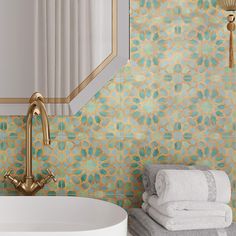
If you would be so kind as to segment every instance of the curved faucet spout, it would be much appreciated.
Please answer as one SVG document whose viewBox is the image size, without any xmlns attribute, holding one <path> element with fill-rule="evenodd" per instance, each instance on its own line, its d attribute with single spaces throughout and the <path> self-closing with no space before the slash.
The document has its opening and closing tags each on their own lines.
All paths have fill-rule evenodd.
<svg viewBox="0 0 236 236">
<path fill-rule="evenodd" d="M 28 110 L 27 119 L 27 124 L 31 125 L 32 127 L 32 121 L 33 115 L 39 115 L 41 114 L 42 127 L 43 137 L 43 141 L 45 145 L 49 145 L 51 144 L 50 135 L 50 130 L 48 118 L 47 112 L 44 103 L 39 99 L 36 101 L 32 102 Z"/>
<path fill-rule="evenodd" d="M 43 102 L 42 102 L 40 98 L 35 98 L 38 100 L 33 101 L 30 105 L 27 115 L 26 132 L 26 179 L 33 179 L 32 168 L 32 123 L 33 115 L 36 114 L 38 115 L 41 114 L 42 127 L 43 137 L 43 141 L 45 145 L 50 145 L 50 131 L 48 118 L 45 106 Z"/>
</svg>

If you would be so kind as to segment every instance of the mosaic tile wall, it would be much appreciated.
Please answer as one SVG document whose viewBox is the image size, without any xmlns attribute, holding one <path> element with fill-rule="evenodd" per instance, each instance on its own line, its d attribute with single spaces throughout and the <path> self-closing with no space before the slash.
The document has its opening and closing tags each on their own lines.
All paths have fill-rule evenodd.
<svg viewBox="0 0 236 236">
<path fill-rule="evenodd" d="M 104 88 L 74 117 L 55 117 L 50 119 L 53 142 L 51 147 L 43 147 L 41 141 L 40 122 L 36 119 L 34 129 L 34 169 L 40 174 L 44 174 L 41 170 L 49 167 L 54 170 L 58 178 L 58 182 L 49 184 L 39 195 L 57 195 L 86 196 L 104 199 L 114 202 L 125 207 L 139 206 L 142 187 L 140 178 L 144 164 L 149 162 L 162 163 L 179 163 L 204 165 L 226 171 L 230 176 L 233 189 L 233 199 L 232 204 L 236 212 L 236 171 L 235 167 L 236 157 L 236 114 L 234 110 L 236 102 L 236 70 L 227 69 L 228 59 L 228 41 L 229 35 L 226 29 L 226 13 L 216 8 L 216 0 L 131 0 L 131 60 L 113 79 L 108 85 Z M 20 117 L 0 117 L 0 167 L 2 174 L 4 169 L 13 168 L 17 175 L 22 175 L 24 166 L 25 148 L 24 119 Z M 0 195 L 17 195 L 11 185 L 0 182 Z"/>
</svg>

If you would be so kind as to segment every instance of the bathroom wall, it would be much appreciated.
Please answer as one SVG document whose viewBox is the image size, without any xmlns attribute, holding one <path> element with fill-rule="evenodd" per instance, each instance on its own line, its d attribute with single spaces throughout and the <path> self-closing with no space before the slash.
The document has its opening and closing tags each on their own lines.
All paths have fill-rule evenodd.
<svg viewBox="0 0 236 236">
<path fill-rule="evenodd" d="M 51 147 L 42 147 L 40 124 L 39 120 L 35 120 L 34 133 L 34 168 L 36 172 L 42 174 L 41 170 L 49 167 L 54 170 L 59 182 L 50 184 L 38 195 L 71 195 L 95 197 L 114 202 L 125 207 L 140 206 L 140 197 L 143 190 L 141 182 L 141 175 L 144 163 L 178 163 L 208 165 L 210 168 L 224 170 L 230 175 L 233 189 L 232 202 L 236 214 L 236 170 L 235 166 L 236 158 L 236 114 L 234 110 L 236 103 L 236 70 L 228 70 L 228 41 L 229 35 L 226 28 L 226 13 L 216 8 L 216 0 L 131 0 L 131 60 L 75 117 L 56 117 L 50 118 L 52 137 L 53 141 Z M 23 174 L 25 151 L 25 123 L 23 117 L 0 117 L 0 168 L 2 173 L 9 168 L 13 168 L 18 176 Z M 17 195 L 11 185 L 0 182 L 0 195 Z"/>
</svg>

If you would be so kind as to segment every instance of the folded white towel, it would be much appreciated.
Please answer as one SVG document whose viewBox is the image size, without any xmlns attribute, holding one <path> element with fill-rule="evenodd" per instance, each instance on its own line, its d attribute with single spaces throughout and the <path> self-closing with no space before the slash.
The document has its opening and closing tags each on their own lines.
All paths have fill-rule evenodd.
<svg viewBox="0 0 236 236">
<path fill-rule="evenodd" d="M 160 170 L 156 177 L 156 181 L 155 185 L 158 197 L 157 204 L 160 205 L 172 201 L 205 201 L 214 202 L 229 203 L 231 196 L 231 187 L 230 182 L 228 176 L 225 172 L 221 171 L 213 170 L 209 171 L 193 170 Z"/>
<path fill-rule="evenodd" d="M 178 201 L 170 202 L 160 205 L 156 204 L 158 197 L 155 195 L 150 196 L 146 193 L 144 193 L 143 196 L 144 206 L 148 207 L 149 206 L 155 209 L 160 212 L 160 213 L 169 217 L 191 217 L 212 216 L 220 216 L 224 217 L 226 216 L 232 212 L 231 208 L 227 205 L 223 203 L 200 201 Z"/>
<path fill-rule="evenodd" d="M 226 205 L 224 206 L 216 206 L 217 210 L 216 211 L 214 216 L 210 211 L 214 211 L 213 209 L 209 210 L 206 211 L 211 214 L 200 216 L 202 217 L 197 216 L 196 211 L 192 216 L 188 215 L 186 216 L 182 215 L 181 217 L 171 217 L 161 213 L 161 212 L 155 209 L 146 203 L 145 202 L 142 206 L 143 210 L 154 220 L 158 223 L 160 224 L 167 229 L 172 231 L 185 230 L 209 229 L 216 229 L 225 228 L 231 225 L 232 221 L 232 212 L 231 208 Z M 222 207 L 221 212 L 218 212 L 220 207 Z M 218 203 L 214 203 L 212 204 L 216 204 Z M 223 211 L 225 211 L 224 213 L 223 215 Z"/>
</svg>

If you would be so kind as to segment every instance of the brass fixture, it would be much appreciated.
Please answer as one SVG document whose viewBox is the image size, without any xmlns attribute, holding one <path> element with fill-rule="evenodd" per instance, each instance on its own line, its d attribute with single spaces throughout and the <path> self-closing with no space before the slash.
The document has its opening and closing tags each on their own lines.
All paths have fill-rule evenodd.
<svg viewBox="0 0 236 236">
<path fill-rule="evenodd" d="M 9 180 L 14 185 L 16 189 L 23 193 L 25 195 L 33 195 L 37 192 L 44 187 L 44 185 L 52 180 L 56 183 L 56 179 L 53 173 L 47 168 L 48 175 L 40 180 L 35 180 L 32 169 L 32 119 L 34 115 L 41 115 L 42 125 L 43 137 L 43 141 L 45 145 L 50 145 L 50 133 L 48 117 L 44 103 L 44 99 L 42 95 L 36 92 L 31 97 L 29 101 L 30 105 L 28 109 L 27 117 L 26 130 L 26 158 L 25 175 L 22 181 L 17 179 L 11 175 L 12 170 L 5 172 L 4 178 Z"/>
<path fill-rule="evenodd" d="M 234 57 L 233 40 L 233 32 L 234 32 L 236 28 L 235 21 L 235 16 L 232 14 L 230 14 L 227 18 L 228 22 L 227 27 L 228 31 L 230 31 L 229 56 L 229 68 L 233 68 L 234 66 Z M 220 7 L 226 11 L 236 11 L 236 0 L 218 0 L 218 4 Z"/>
</svg>

